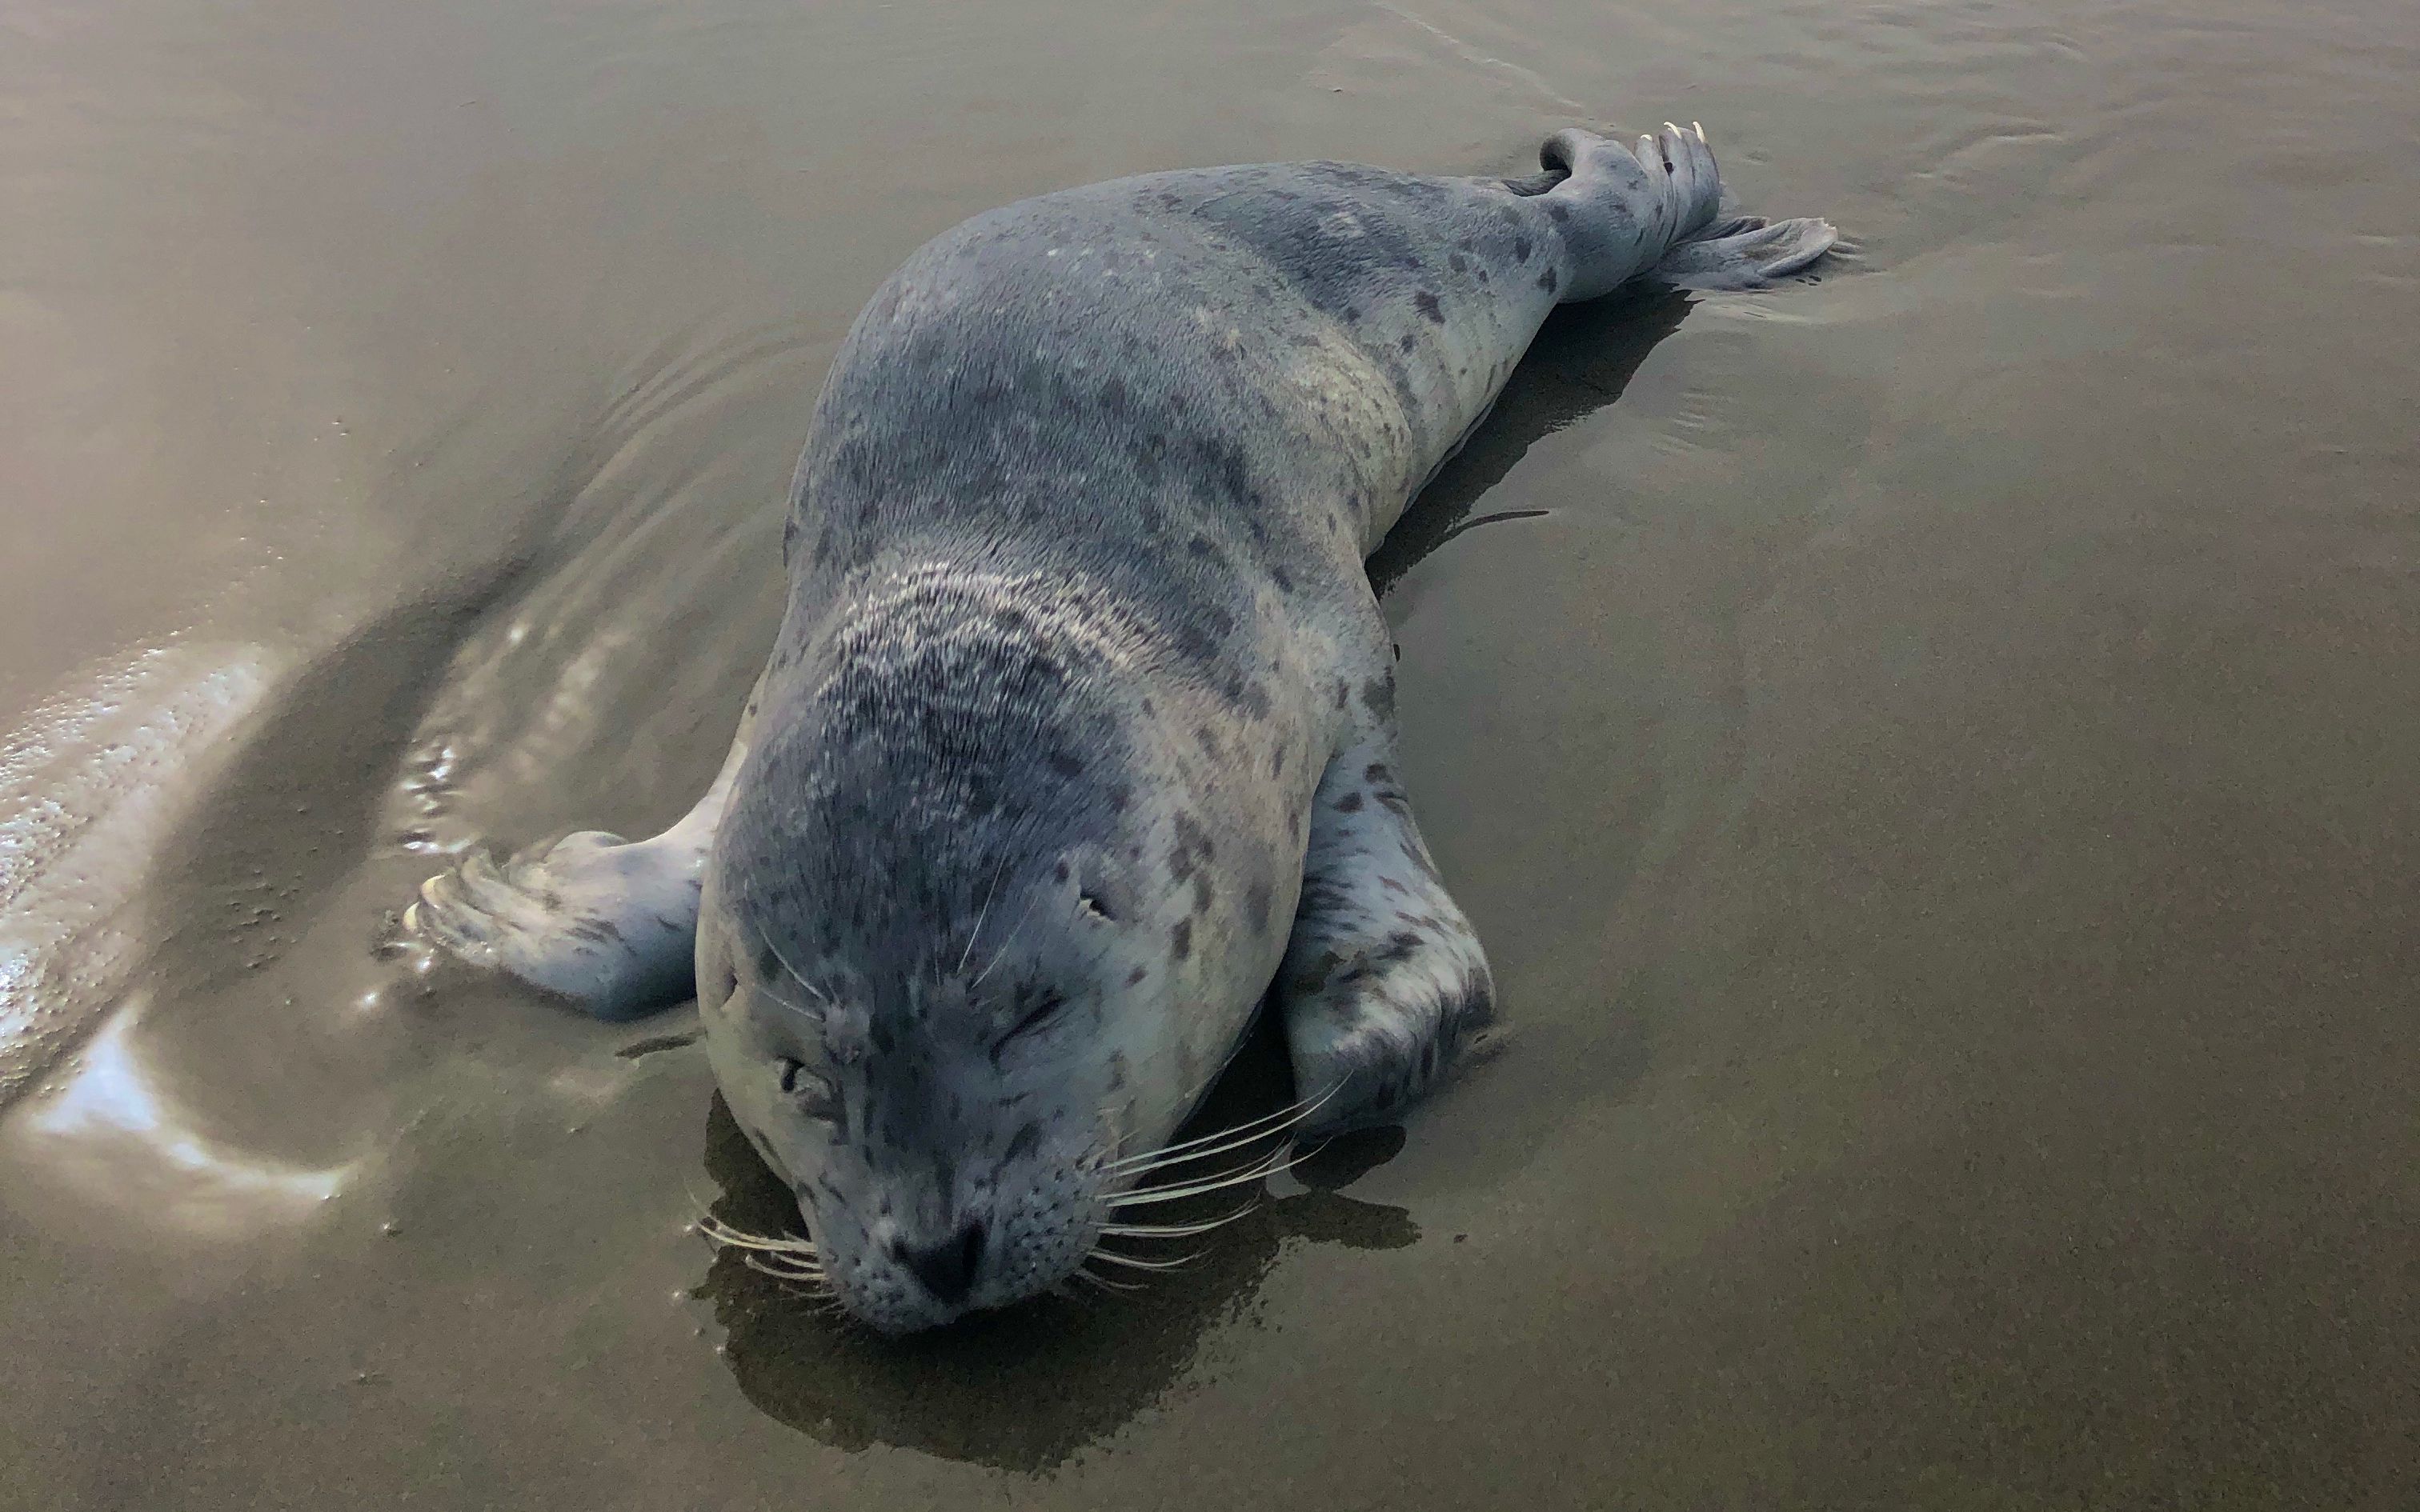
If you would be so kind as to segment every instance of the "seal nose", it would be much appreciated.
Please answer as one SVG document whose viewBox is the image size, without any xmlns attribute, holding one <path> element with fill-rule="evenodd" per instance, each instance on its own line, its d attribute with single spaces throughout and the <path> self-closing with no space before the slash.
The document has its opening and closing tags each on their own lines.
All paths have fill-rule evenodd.
<svg viewBox="0 0 2420 1512">
<path fill-rule="evenodd" d="M 964 1301 L 971 1289 L 987 1238 L 985 1225 L 979 1220 L 970 1220 L 953 1236 L 932 1246 L 896 1245 L 896 1256 L 923 1284 L 938 1301 L 951 1305 Z"/>
</svg>

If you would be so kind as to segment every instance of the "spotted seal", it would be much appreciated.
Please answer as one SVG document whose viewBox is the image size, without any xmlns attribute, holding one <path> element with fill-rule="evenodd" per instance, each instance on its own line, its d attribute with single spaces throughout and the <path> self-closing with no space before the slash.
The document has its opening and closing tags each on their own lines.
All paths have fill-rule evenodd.
<svg viewBox="0 0 2420 1512">
<path fill-rule="evenodd" d="M 478 857 L 425 885 L 411 923 L 440 945 L 617 1017 L 696 993 L 714 1072 L 735 1118 L 795 1192 L 808 1233 L 789 1260 L 876 1330 L 906 1333 L 1050 1288 L 1134 1223 L 1117 1216 L 1264 1000 L 1281 1015 L 1309 1130 L 1381 1119 L 1435 1085 L 1494 1013 L 1487 959 L 1429 856 L 1397 770 L 1392 645 L 1362 563 L 1419 489 L 1474 431 L 1550 309 L 1640 280 L 1692 287 L 1750 287 L 1813 262 L 1835 239 L 1823 221 L 1718 220 L 1718 170 L 1701 131 L 1668 128 L 1628 146 L 1578 130 L 1553 135 L 1526 179 L 1431 177 L 1327 162 L 1157 173 L 1045 195 L 975 217 L 920 249 L 876 292 L 833 361 L 796 473 L 783 539 L 787 611 L 724 768 L 691 813 L 650 841 L 582 833 L 500 866 Z"/>
</svg>

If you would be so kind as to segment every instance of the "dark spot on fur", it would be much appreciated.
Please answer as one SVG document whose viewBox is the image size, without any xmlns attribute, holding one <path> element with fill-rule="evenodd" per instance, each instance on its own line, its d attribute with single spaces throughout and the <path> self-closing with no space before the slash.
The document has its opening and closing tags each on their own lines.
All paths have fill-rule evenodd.
<svg viewBox="0 0 2420 1512">
<path fill-rule="evenodd" d="M 1216 845 L 1210 832 L 1189 813 L 1178 812 L 1172 822 L 1174 835 L 1170 847 L 1168 864 L 1170 875 L 1180 884 L 1196 878 L 1215 858 Z"/>
<path fill-rule="evenodd" d="M 1268 927 L 1271 899 L 1269 886 L 1264 882 L 1255 881 L 1248 890 L 1246 900 L 1247 913 L 1255 933 L 1265 933 Z"/>
<path fill-rule="evenodd" d="M 1395 690 L 1391 672 L 1370 679 L 1365 685 L 1362 693 L 1363 705 L 1375 717 L 1382 720 L 1392 717 L 1395 708 Z"/>
<path fill-rule="evenodd" d="M 1531 256 L 1533 250 L 1532 244 L 1527 237 L 1515 239 L 1514 249 L 1516 260 L 1526 262 Z"/>
<path fill-rule="evenodd" d="M 1338 800 L 1334 806 L 1337 811 L 1348 813 L 1358 812 L 1364 804 L 1360 793 L 1349 793 Z"/>
<path fill-rule="evenodd" d="M 1406 353 L 1410 353 L 1416 349 L 1418 343 L 1416 335 L 1408 332 L 1404 334 L 1399 343 L 1401 350 Z"/>
<path fill-rule="evenodd" d="M 1171 931 L 1171 953 L 1172 958 L 1181 961 L 1189 956 L 1192 941 L 1192 920 L 1185 919 L 1177 922 Z"/>
<path fill-rule="evenodd" d="M 624 939 L 619 928 L 610 920 L 598 918 L 582 918 L 567 926 L 570 933 L 597 944 L 613 944 L 620 942 Z"/>
<path fill-rule="evenodd" d="M 1003 1164 L 1032 1153 L 1038 1147 L 1040 1133 L 1038 1123 L 1028 1122 L 1019 1128 L 1003 1151 L 1002 1160 Z"/>
<path fill-rule="evenodd" d="M 1545 206 L 1546 212 L 1550 218 L 1559 224 L 1567 223 L 1570 217 L 1570 208 L 1560 202 L 1549 199 Z"/>
<path fill-rule="evenodd" d="M 1053 749 L 1046 758 L 1047 766 L 1063 778 L 1072 779 L 1081 775 L 1085 769 L 1085 764 L 1073 753 L 1063 749 Z"/>
<path fill-rule="evenodd" d="M 1537 286 L 1543 290 L 1552 293 L 1558 289 L 1559 281 L 1558 271 L 1550 267 L 1542 273 L 1537 280 Z"/>
<path fill-rule="evenodd" d="M 1414 303 L 1419 312 L 1433 322 L 1440 325 L 1444 323 L 1440 301 L 1434 291 L 1422 289 L 1416 294 Z"/>
<path fill-rule="evenodd" d="M 1292 577 L 1280 566 L 1270 568 L 1271 580 L 1280 593 L 1291 593 L 1294 586 Z"/>
<path fill-rule="evenodd" d="M 1374 785 L 1391 782 L 1393 776 L 1391 770 L 1387 764 L 1381 762 L 1373 762 L 1365 768 L 1364 780 Z"/>
<path fill-rule="evenodd" d="M 1133 968 L 1127 976 L 1126 981 L 1129 986 L 1139 985 L 1145 980 L 1148 975 L 1148 967 L 1139 965 Z"/>
</svg>

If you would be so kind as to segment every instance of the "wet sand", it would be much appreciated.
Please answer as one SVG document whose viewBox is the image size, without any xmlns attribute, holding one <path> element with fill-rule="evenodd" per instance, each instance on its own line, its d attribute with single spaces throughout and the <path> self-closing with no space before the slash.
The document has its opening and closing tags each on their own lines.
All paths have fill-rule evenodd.
<svg viewBox="0 0 2420 1512">
<path fill-rule="evenodd" d="M 1570 0 L 1016 5 L 24 4 L 0 23 L 0 1507 L 2401 1507 L 2420 1503 L 2420 21 L 2392 4 L 1589 7 Z M 1437 171 L 1519 171 L 1551 128 L 1703 119 L 1746 208 L 1830 217 L 1854 242 L 1810 284 L 1769 295 L 1645 300 L 1559 316 L 1491 424 L 1377 561 L 1400 639 L 1408 780 L 1441 865 L 1489 943 L 1516 1034 L 1511 1051 L 1409 1120 L 1291 1177 L 1194 1272 L 1136 1296 L 1013 1316 L 900 1350 L 834 1331 L 684 1231 L 700 1206 L 762 1211 L 765 1180 L 720 1113 L 687 1017 L 602 1027 L 465 975 L 417 982 L 376 949 L 413 883 L 461 845 L 668 822 L 712 773 L 778 613 L 778 502 L 823 365 L 873 285 L 923 237 L 1020 193 L 1173 164 L 1325 156 Z M 1248 1106 L 1281 1075 L 1264 1044 L 1229 1095 Z"/>
</svg>

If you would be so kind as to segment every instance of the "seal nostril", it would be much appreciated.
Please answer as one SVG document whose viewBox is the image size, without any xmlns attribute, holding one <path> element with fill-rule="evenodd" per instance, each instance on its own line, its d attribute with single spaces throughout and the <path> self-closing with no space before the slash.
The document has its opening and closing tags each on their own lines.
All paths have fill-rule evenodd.
<svg viewBox="0 0 2420 1512">
<path fill-rule="evenodd" d="M 949 1304 L 962 1302 L 970 1291 L 982 1259 L 987 1236 L 985 1225 L 979 1220 L 969 1221 L 955 1236 L 929 1247 L 894 1245 L 894 1250 L 938 1301 Z"/>
</svg>

